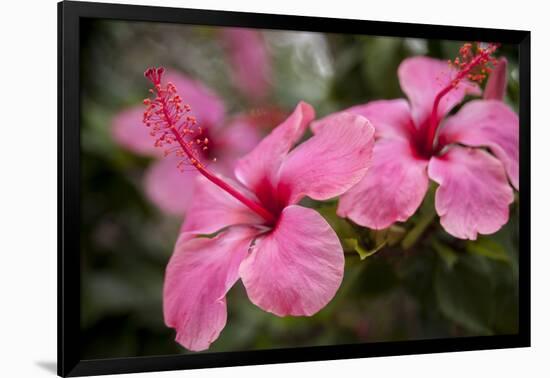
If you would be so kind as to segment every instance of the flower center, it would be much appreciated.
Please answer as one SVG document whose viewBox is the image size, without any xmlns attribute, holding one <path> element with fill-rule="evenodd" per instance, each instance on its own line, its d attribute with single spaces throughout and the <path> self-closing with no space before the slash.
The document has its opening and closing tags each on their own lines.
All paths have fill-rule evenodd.
<svg viewBox="0 0 550 378">
<path fill-rule="evenodd" d="M 155 146 L 162 148 L 166 146 L 165 155 L 174 154 L 182 159 L 178 164 L 178 168 L 183 170 L 186 165 L 190 165 L 196 169 L 209 180 L 265 219 L 270 224 L 275 221 L 274 215 L 257 202 L 245 196 L 226 182 L 208 170 L 201 160 L 202 157 L 208 157 L 207 153 L 210 145 L 210 141 L 202 127 L 198 125 L 196 119 L 190 114 L 191 110 L 189 104 L 183 104 L 181 97 L 178 95 L 176 87 L 170 82 L 164 88 L 161 83 L 164 68 L 148 68 L 143 75 L 152 82 L 154 88 L 149 90 L 154 97 L 145 99 L 144 103 L 147 107 L 143 117 L 144 124 L 151 129 L 150 134 L 156 138 Z"/>
<path fill-rule="evenodd" d="M 486 47 L 482 47 L 480 43 L 477 43 L 475 49 L 471 43 L 466 43 L 459 49 L 459 56 L 453 61 L 449 61 L 450 65 L 456 67 L 458 71 L 453 77 L 448 84 L 441 89 L 436 95 L 434 100 L 431 114 L 428 120 L 427 130 L 424 136 L 425 144 L 422 150 L 431 155 L 437 152 L 439 148 L 437 144 L 436 136 L 440 121 L 438 114 L 438 110 L 441 100 L 454 89 L 456 89 L 462 80 L 467 79 L 476 82 L 481 83 L 491 71 L 489 64 L 496 65 L 497 61 L 492 55 L 499 45 L 491 43 Z"/>
</svg>

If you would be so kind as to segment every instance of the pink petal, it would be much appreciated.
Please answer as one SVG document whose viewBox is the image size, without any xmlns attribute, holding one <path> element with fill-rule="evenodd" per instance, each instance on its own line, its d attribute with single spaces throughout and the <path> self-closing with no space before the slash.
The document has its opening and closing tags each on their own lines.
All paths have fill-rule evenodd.
<svg viewBox="0 0 550 378">
<path fill-rule="evenodd" d="M 298 141 L 303 134 L 307 126 L 314 117 L 314 109 L 308 104 L 304 102 L 300 102 L 292 114 L 280 125 L 276 128 L 257 145 L 253 150 L 238 161 L 235 171 L 235 175 L 239 181 L 256 192 L 260 189 L 258 188 L 266 183 L 271 184 L 275 182 L 277 172 L 284 158 L 293 145 Z"/>
<path fill-rule="evenodd" d="M 280 177 L 277 191 L 288 193 L 288 203 L 296 203 L 305 195 L 317 200 L 325 200 L 339 195 L 347 191 L 364 177 L 370 164 L 374 142 L 374 129 L 366 118 L 349 113 L 340 113 L 322 121 L 315 136 L 300 145 L 289 154 L 282 164 L 280 170 Z"/>
<path fill-rule="evenodd" d="M 253 29 L 235 28 L 223 28 L 223 37 L 228 49 L 230 63 L 233 70 L 235 85 L 246 95 L 253 100 L 261 99 L 267 95 L 270 87 L 271 71 L 271 64 L 266 46 L 262 36 L 261 32 Z"/>
<path fill-rule="evenodd" d="M 362 181 L 348 192 L 341 196 L 337 212 L 339 216 L 348 218 L 360 225 L 375 229 L 384 229 L 398 221 L 406 221 L 419 207 L 426 193 L 429 181 L 426 171 L 427 164 L 426 160 L 415 157 L 409 144 L 400 140 L 381 139 L 375 143 L 372 163 L 371 167 Z"/>
<path fill-rule="evenodd" d="M 445 144 L 458 142 L 473 147 L 480 147 L 484 146 L 490 148 L 494 155 L 500 159 L 504 166 L 511 182 L 515 188 L 519 190 L 519 119 L 516 113 L 501 101 L 495 100 L 477 100 L 466 103 L 457 114 L 448 118 L 441 132 L 440 141 Z"/>
<path fill-rule="evenodd" d="M 237 115 L 223 127 L 223 129 L 219 131 L 219 138 L 216 139 L 217 144 L 221 144 L 220 148 L 222 149 L 223 156 L 223 160 L 227 162 L 229 160 L 228 165 L 233 166 L 236 162 L 237 159 L 249 152 L 258 144 L 261 138 L 258 128 L 248 116 Z"/>
<path fill-rule="evenodd" d="M 401 87 L 403 91 L 407 96 L 411 104 L 413 118 L 417 127 L 421 127 L 431 114 L 435 98 L 438 93 L 450 83 L 456 71 L 447 62 L 422 56 L 419 56 L 405 59 L 400 65 L 398 69 L 398 75 Z M 464 80 L 459 83 L 457 87 L 443 97 L 438 108 L 438 114 L 440 119 L 452 109 L 456 105 L 461 102 L 466 94 L 480 94 L 479 88 L 474 84 Z"/>
<path fill-rule="evenodd" d="M 145 110 L 145 106 L 137 106 L 125 110 L 119 113 L 113 118 L 111 131 L 113 137 L 117 143 L 130 151 L 141 155 L 150 156 L 162 156 L 162 150 L 154 147 L 155 140 L 150 134 L 150 129 L 143 124 L 143 114 Z"/>
<path fill-rule="evenodd" d="M 187 213 L 184 224 L 181 231 L 192 232 L 199 234 L 209 234 L 220 230 L 225 227 L 232 225 L 245 224 L 260 224 L 263 222 L 262 218 L 236 199 L 204 177 L 200 176 L 196 180 L 192 203 Z M 226 178 L 222 178 L 227 182 L 244 194 L 248 195 L 253 199 L 254 197 L 238 184 Z"/>
<path fill-rule="evenodd" d="M 509 186 L 504 169 L 500 161 L 484 150 L 456 146 L 451 148 L 442 156 L 432 158 L 429 164 L 428 171 L 429 177 L 441 185 L 436 191 L 435 206 L 440 217 L 441 224 L 448 233 L 458 238 L 475 240 L 478 234 L 491 234 L 497 231 L 508 221 L 509 213 L 509 204 L 514 200 L 513 189 Z"/>
<path fill-rule="evenodd" d="M 502 101 L 506 93 L 507 81 L 507 61 L 504 57 L 498 60 L 498 64 L 494 68 L 490 75 L 484 90 L 483 98 L 487 100 L 493 99 Z"/>
<path fill-rule="evenodd" d="M 186 211 L 191 201 L 194 183 L 197 174 L 195 170 L 190 168 L 182 172 L 176 167 L 179 159 L 172 157 L 160 159 L 149 166 L 144 178 L 145 191 L 150 200 L 159 208 L 164 212 L 171 215 L 182 216 Z"/>
<path fill-rule="evenodd" d="M 219 336 L 226 323 L 227 312 L 225 295 L 238 279 L 238 267 L 247 254 L 249 246 L 256 231 L 241 227 L 230 229 L 212 238 L 194 238 L 182 233 L 176 244 L 174 253 L 168 264 L 166 271 L 163 294 L 163 307 L 165 323 L 169 327 L 176 329 L 177 333 L 176 341 L 188 349 L 194 351 L 206 350 Z"/>
<path fill-rule="evenodd" d="M 313 210 L 292 204 L 283 210 L 276 228 L 271 233 L 257 239 L 252 251 L 242 263 L 239 272 L 250 300 L 264 310 L 280 316 L 310 316 L 322 309 L 334 296 L 342 281 L 344 265 L 344 257 L 342 248 L 336 234 L 320 214 Z"/>
<path fill-rule="evenodd" d="M 196 117 L 198 124 L 204 128 L 215 129 L 221 126 L 225 115 L 225 108 L 224 103 L 221 98 L 216 95 L 213 91 L 200 82 L 192 79 L 174 70 L 168 69 L 165 75 L 165 83 L 171 82 L 176 86 L 178 93 L 181 97 L 184 103 L 190 105 L 191 109 L 191 114 Z"/>
<path fill-rule="evenodd" d="M 375 136 L 378 138 L 391 138 L 410 139 L 410 135 L 415 129 L 414 123 L 412 122 L 410 110 L 408 102 L 403 99 L 396 99 L 394 100 L 382 100 L 372 101 L 365 104 L 354 106 L 343 111 L 345 112 L 360 115 L 368 119 L 375 129 Z M 320 120 L 313 122 L 311 128 L 316 132 L 319 127 L 322 126 L 321 122 L 342 112 L 340 112 L 331 115 Z"/>
</svg>

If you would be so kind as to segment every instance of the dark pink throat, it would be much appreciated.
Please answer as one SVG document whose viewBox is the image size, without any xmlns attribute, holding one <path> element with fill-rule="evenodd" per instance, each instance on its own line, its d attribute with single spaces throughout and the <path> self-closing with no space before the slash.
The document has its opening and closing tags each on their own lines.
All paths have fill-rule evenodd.
<svg viewBox="0 0 550 378">
<path fill-rule="evenodd" d="M 425 160 L 429 160 L 433 156 L 437 155 L 440 151 L 443 146 L 437 140 L 431 147 L 427 142 L 428 138 L 429 120 L 426 120 L 424 123 L 413 130 L 410 140 L 411 144 L 411 148 L 416 158 Z"/>
<path fill-rule="evenodd" d="M 196 119 L 190 114 L 191 110 L 190 105 L 184 104 L 175 87 L 172 83 L 162 86 L 162 79 L 164 68 L 148 68 L 143 75 L 152 82 L 154 88 L 149 90 L 154 97 L 145 99 L 144 103 L 147 107 L 143 116 L 143 123 L 150 128 L 150 134 L 156 138 L 155 147 L 165 148 L 165 155 L 173 154 L 182 159 L 178 162 L 178 168 L 183 169 L 186 165 L 191 166 L 210 181 L 245 205 L 264 219 L 267 224 L 275 224 L 276 216 L 261 204 L 247 197 L 228 183 L 210 171 L 202 161 L 207 158 L 211 143 L 210 139 L 206 131 L 198 125 Z"/>
<path fill-rule="evenodd" d="M 496 59 L 492 55 L 499 46 L 493 43 L 489 44 L 485 47 L 481 47 L 478 42 L 475 47 L 470 43 L 466 43 L 460 48 L 459 55 L 453 62 L 449 61 L 450 65 L 455 67 L 456 73 L 451 79 L 436 95 L 434 99 L 430 115 L 423 125 L 418 125 L 413 140 L 413 146 L 418 155 L 423 158 L 428 158 L 439 153 L 444 146 L 444 141 L 438 141 L 437 132 L 441 122 L 439 110 L 441 100 L 452 91 L 457 89 L 460 83 L 466 80 L 473 82 L 481 83 L 492 70 L 490 65 L 494 66 L 498 64 Z"/>
<path fill-rule="evenodd" d="M 285 207 L 289 205 L 291 192 L 290 188 L 282 182 L 275 186 L 266 176 L 253 188 L 258 199 L 266 209 L 277 217 L 279 216 Z"/>
</svg>

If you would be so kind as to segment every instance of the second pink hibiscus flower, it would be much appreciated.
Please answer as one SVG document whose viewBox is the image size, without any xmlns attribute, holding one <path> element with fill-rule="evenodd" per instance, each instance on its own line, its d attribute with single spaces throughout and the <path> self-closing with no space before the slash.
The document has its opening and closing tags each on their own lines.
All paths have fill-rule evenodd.
<svg viewBox="0 0 550 378">
<path fill-rule="evenodd" d="M 455 115 L 444 117 L 469 94 L 480 94 L 478 86 L 468 79 L 480 78 L 486 65 L 495 60 L 490 56 L 497 47 L 493 45 L 472 53 L 470 44 L 461 49 L 463 60 L 456 69 L 446 62 L 426 57 L 405 58 L 398 70 L 401 87 L 409 99 L 380 100 L 353 107 L 345 111 L 364 116 L 371 121 L 376 130 L 376 140 L 371 170 L 360 183 L 341 197 L 338 209 L 339 216 L 347 217 L 360 225 L 375 229 L 383 229 L 399 221 L 405 221 L 415 213 L 426 194 L 430 178 L 439 184 L 436 194 L 435 206 L 443 228 L 457 238 L 476 239 L 478 234 L 490 234 L 496 232 L 508 221 L 510 204 L 514 198 L 512 187 L 519 189 L 518 169 L 519 151 L 519 122 L 517 114 L 496 97 L 502 96 L 505 67 L 497 67 L 495 80 L 491 80 L 486 99 L 467 102 Z M 475 69 L 482 73 L 474 74 Z"/>
</svg>

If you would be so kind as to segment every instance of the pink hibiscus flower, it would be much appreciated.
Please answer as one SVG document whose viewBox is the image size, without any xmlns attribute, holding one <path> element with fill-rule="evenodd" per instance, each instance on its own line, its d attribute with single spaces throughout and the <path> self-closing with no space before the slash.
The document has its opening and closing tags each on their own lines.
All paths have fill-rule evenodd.
<svg viewBox="0 0 550 378">
<path fill-rule="evenodd" d="M 248 152 L 256 145 L 260 138 L 259 132 L 255 126 L 254 118 L 247 115 L 238 115 L 229 119 L 226 117 L 224 103 L 215 93 L 199 82 L 191 79 L 181 74 L 173 72 L 167 75 L 167 79 L 179 88 L 189 101 L 194 104 L 194 113 L 201 126 L 201 138 L 207 138 L 209 142 L 206 149 L 199 151 L 200 157 L 211 160 L 215 158 L 219 161 L 212 165 L 217 172 L 229 173 L 233 167 L 237 158 Z M 173 156 L 163 159 L 163 152 L 151 144 L 151 137 L 148 130 L 142 125 L 143 111 L 143 106 L 137 106 L 123 111 L 115 116 L 113 120 L 112 134 L 114 138 L 120 145 L 137 154 L 160 158 L 150 166 L 144 176 L 144 184 L 145 192 L 152 202 L 165 213 L 180 216 L 184 214 L 191 201 L 192 186 L 197 173 L 195 169 L 185 169 L 181 172 L 174 168 L 177 158 Z"/>
<path fill-rule="evenodd" d="M 324 200 L 340 195 L 359 182 L 366 173 L 371 157 L 375 130 L 364 117 L 350 114 L 342 114 L 318 125 L 314 136 L 291 151 L 315 116 L 313 108 L 302 101 L 287 119 L 266 137 L 247 155 L 238 161 L 235 171 L 238 182 L 211 173 L 195 154 L 205 142 L 194 137 L 197 124 L 193 118 L 186 116 L 189 107 L 183 105 L 172 84 L 161 86 L 163 68 L 146 70 L 146 76 L 155 86 L 156 99 L 144 101 L 148 106 L 144 120 L 157 138 L 157 145 L 177 145 L 176 155 L 200 172 L 194 197 L 166 271 L 164 290 L 164 313 L 166 325 L 177 330 L 176 340 L 187 349 L 197 351 L 206 349 L 218 337 L 226 322 L 227 313 L 225 295 L 240 277 L 251 301 L 264 310 L 280 316 L 309 316 L 319 311 L 333 298 L 342 281 L 344 265 L 344 254 L 337 235 L 321 215 L 314 210 L 296 204 L 305 196 L 318 200 Z M 203 236 L 217 232 L 212 238 Z"/>
<path fill-rule="evenodd" d="M 241 92 L 251 100 L 256 101 L 260 101 L 266 97 L 269 91 L 271 83 L 271 64 L 267 48 L 261 32 L 253 29 L 239 28 L 224 28 L 222 31 L 222 38 L 225 43 L 228 53 L 229 62 L 232 68 L 234 83 Z"/>
<path fill-rule="evenodd" d="M 340 198 L 338 214 L 366 227 L 382 230 L 399 221 L 405 221 L 415 213 L 426 194 L 430 179 L 439 184 L 436 194 L 435 207 L 444 229 L 453 236 L 464 239 L 476 239 L 478 234 L 491 234 L 500 229 L 508 220 L 510 204 L 514 198 L 512 186 L 519 190 L 518 168 L 519 152 L 519 116 L 501 101 L 505 86 L 505 63 L 497 67 L 487 86 L 485 99 L 469 101 L 454 115 L 445 117 L 468 94 L 479 95 L 479 87 L 472 81 L 483 79 L 489 63 L 496 63 L 491 55 L 496 49 L 495 44 L 472 53 L 471 45 L 467 44 L 461 50 L 461 59 L 455 61 L 455 67 L 446 62 L 425 57 L 414 57 L 403 60 L 398 70 L 400 84 L 409 101 L 402 99 L 374 101 L 350 108 L 346 112 L 365 116 L 375 126 L 376 136 L 372 166 L 369 172 L 361 182 Z M 330 115 L 323 123 L 336 115 Z"/>
</svg>

